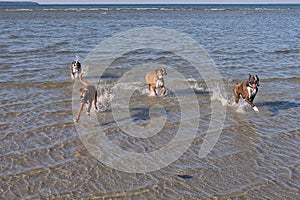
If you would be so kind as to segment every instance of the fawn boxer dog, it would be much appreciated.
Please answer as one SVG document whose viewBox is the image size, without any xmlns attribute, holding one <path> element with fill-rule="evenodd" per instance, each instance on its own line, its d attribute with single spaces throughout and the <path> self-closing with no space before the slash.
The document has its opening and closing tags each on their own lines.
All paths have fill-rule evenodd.
<svg viewBox="0 0 300 200">
<path fill-rule="evenodd" d="M 164 68 L 160 68 L 153 72 L 148 72 L 146 75 L 146 83 L 148 86 L 148 91 L 149 95 L 151 93 L 150 88 L 151 86 L 153 90 L 155 96 L 157 96 L 156 88 L 162 88 L 162 90 L 161 95 L 165 95 L 166 91 L 166 89 L 164 85 L 164 81 L 163 76 L 167 75 L 166 69 Z"/>
<path fill-rule="evenodd" d="M 70 73 L 71 71 L 71 78 L 73 79 L 78 78 L 80 73 L 81 73 L 81 65 L 79 61 L 73 61 L 71 64 Z"/>
<path fill-rule="evenodd" d="M 86 104 L 88 105 L 87 110 L 87 115 L 90 115 L 90 110 L 93 102 L 94 100 L 94 106 L 97 111 L 97 90 L 95 86 L 91 85 L 85 81 L 82 80 L 82 77 L 83 73 L 80 73 L 79 78 L 80 82 L 84 85 L 84 88 L 81 88 L 80 91 L 80 96 L 81 100 L 80 105 L 77 116 L 75 120 L 75 122 L 78 122 L 80 118 L 80 115 L 83 109 L 84 104 Z"/>
<path fill-rule="evenodd" d="M 252 76 L 250 73 L 247 81 L 245 81 L 236 84 L 233 90 L 234 98 L 234 103 L 238 103 L 239 101 L 240 96 L 248 103 L 251 105 L 254 111 L 259 112 L 258 108 L 257 108 L 253 102 L 254 99 L 258 91 L 259 81 L 259 79 L 257 75 L 256 76 Z"/>
</svg>

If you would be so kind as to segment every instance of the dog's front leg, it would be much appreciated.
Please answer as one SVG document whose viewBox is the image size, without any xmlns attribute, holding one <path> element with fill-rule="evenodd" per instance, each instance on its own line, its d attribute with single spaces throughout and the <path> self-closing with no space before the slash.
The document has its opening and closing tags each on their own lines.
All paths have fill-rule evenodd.
<svg viewBox="0 0 300 200">
<path fill-rule="evenodd" d="M 250 101 L 253 102 L 256 95 L 256 93 L 254 94 L 250 97 Z"/>
<path fill-rule="evenodd" d="M 80 105 L 77 116 L 75 120 L 75 122 L 78 122 L 80 118 L 80 115 L 83 109 L 84 105 L 84 103 L 80 103 Z"/>
<path fill-rule="evenodd" d="M 166 93 L 166 89 L 165 86 L 160 87 L 162 88 L 162 92 L 161 94 L 163 97 Z"/>
<path fill-rule="evenodd" d="M 255 112 L 259 112 L 258 108 L 254 105 L 256 104 L 253 104 L 253 103 L 249 98 L 245 98 L 245 101 L 252 106 L 252 107 Z"/>
</svg>

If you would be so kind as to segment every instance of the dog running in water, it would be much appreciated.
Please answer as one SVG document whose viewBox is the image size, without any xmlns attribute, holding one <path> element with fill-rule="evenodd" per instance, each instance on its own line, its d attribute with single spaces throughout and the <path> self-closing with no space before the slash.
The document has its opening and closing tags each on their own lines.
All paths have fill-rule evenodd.
<svg viewBox="0 0 300 200">
<path fill-rule="evenodd" d="M 84 85 L 84 88 L 82 88 L 78 91 L 80 91 L 80 105 L 77 116 L 75 120 L 75 122 L 78 122 L 80 118 L 80 115 L 83 109 L 85 103 L 86 105 L 87 103 L 87 115 L 90 115 L 90 110 L 93 102 L 94 100 L 94 106 L 96 111 L 97 109 L 97 90 L 95 86 L 91 85 L 85 81 L 83 81 L 82 77 L 83 73 L 80 73 L 79 78 L 80 82 Z"/>
<path fill-rule="evenodd" d="M 146 83 L 148 87 L 148 91 L 149 95 L 151 93 L 150 88 L 151 88 L 151 86 L 155 96 L 157 96 L 157 93 L 156 89 L 158 88 L 162 88 L 162 90 L 161 95 L 165 95 L 166 91 L 166 89 L 164 85 L 164 81 L 163 76 L 167 75 L 166 69 L 164 68 L 160 68 L 153 72 L 148 72 L 146 75 Z"/>
<path fill-rule="evenodd" d="M 78 78 L 80 73 L 81 73 L 81 65 L 79 61 L 73 61 L 71 64 L 70 71 L 72 80 L 73 79 Z"/>
<path fill-rule="evenodd" d="M 255 112 L 259 112 L 258 108 L 257 108 L 253 102 L 256 95 L 258 91 L 259 81 L 259 79 L 257 75 L 255 76 L 251 76 L 253 75 L 249 74 L 248 80 L 236 84 L 233 90 L 234 98 L 234 102 L 235 104 L 239 102 L 240 96 L 248 103 L 250 104 Z"/>
</svg>

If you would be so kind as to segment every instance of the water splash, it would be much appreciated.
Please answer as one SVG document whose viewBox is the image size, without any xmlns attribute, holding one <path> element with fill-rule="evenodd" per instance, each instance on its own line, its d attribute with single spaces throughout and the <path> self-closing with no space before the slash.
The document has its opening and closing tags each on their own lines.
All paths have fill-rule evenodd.
<svg viewBox="0 0 300 200">
<path fill-rule="evenodd" d="M 205 91 L 205 88 L 201 85 L 203 84 L 198 83 L 197 80 L 196 80 L 192 78 L 191 78 L 187 80 L 189 82 L 190 86 L 190 88 L 196 91 Z"/>
<path fill-rule="evenodd" d="M 214 101 L 219 101 L 222 105 L 223 106 L 227 106 L 231 104 L 229 100 L 221 94 L 223 93 L 221 92 L 219 87 L 217 86 L 215 86 L 211 92 L 211 100 Z"/>
<path fill-rule="evenodd" d="M 97 95 L 98 93 L 97 102 L 99 111 L 103 112 L 109 110 L 111 110 L 111 103 L 114 97 L 112 87 L 113 89 L 113 85 L 112 84 L 108 84 L 104 83 L 103 84 L 99 83 L 97 87 Z"/>
<path fill-rule="evenodd" d="M 74 61 L 78 62 L 80 59 L 78 55 L 75 55 L 75 57 Z"/>
<path fill-rule="evenodd" d="M 247 102 L 241 99 L 239 103 L 237 104 L 232 105 L 235 110 L 237 113 L 246 114 L 247 112 L 247 108 L 249 105 Z"/>
</svg>

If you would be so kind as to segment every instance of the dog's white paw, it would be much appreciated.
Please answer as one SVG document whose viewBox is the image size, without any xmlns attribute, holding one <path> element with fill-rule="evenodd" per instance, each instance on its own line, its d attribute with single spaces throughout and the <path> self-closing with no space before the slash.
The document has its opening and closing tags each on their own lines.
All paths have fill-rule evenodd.
<svg viewBox="0 0 300 200">
<path fill-rule="evenodd" d="M 148 94 L 149 97 L 153 97 L 157 96 L 153 93 Z"/>
<path fill-rule="evenodd" d="M 253 110 L 258 113 L 259 111 L 257 107 L 255 106 L 254 105 Z"/>
</svg>

